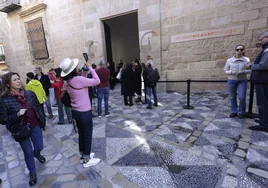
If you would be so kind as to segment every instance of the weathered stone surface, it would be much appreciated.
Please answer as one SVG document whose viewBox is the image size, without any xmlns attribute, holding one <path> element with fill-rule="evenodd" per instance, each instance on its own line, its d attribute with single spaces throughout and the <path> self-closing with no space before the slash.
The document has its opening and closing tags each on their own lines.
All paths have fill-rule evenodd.
<svg viewBox="0 0 268 188">
<path fill-rule="evenodd" d="M 231 176 L 226 176 L 225 175 L 224 180 L 222 184 L 222 186 L 227 188 L 232 187 L 236 187 L 238 183 L 237 184 L 237 179 Z"/>
<path fill-rule="evenodd" d="M 239 141 L 238 144 L 239 148 L 243 149 L 247 149 L 249 147 L 249 143 L 241 141 Z"/>
<path fill-rule="evenodd" d="M 247 172 L 255 174 L 264 178 L 268 179 L 268 172 L 261 169 L 253 168 L 249 167 L 248 169 L 247 167 Z"/>
<path fill-rule="evenodd" d="M 240 157 L 244 158 L 246 155 L 245 151 L 241 150 L 242 149 L 237 149 L 235 152 L 236 155 Z"/>
</svg>

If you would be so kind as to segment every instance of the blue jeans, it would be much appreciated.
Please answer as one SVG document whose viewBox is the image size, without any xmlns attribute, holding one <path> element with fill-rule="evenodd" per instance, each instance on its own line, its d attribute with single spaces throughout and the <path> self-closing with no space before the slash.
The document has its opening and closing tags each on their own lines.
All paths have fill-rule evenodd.
<svg viewBox="0 0 268 188">
<path fill-rule="evenodd" d="M 246 98 L 247 84 L 247 80 L 228 80 L 228 85 L 229 95 L 231 106 L 231 113 L 235 113 L 244 114 L 246 109 Z M 237 111 L 237 95 L 238 93 L 239 101 L 239 106 Z"/>
<path fill-rule="evenodd" d="M 268 84 L 255 84 L 256 94 L 257 103 L 258 109 L 259 118 L 260 122 L 260 126 L 268 128 L 268 95 Z"/>
<path fill-rule="evenodd" d="M 35 163 L 34 157 L 39 157 L 40 155 L 40 153 L 43 148 L 43 138 L 41 129 L 39 125 L 35 126 L 37 127 L 32 128 L 32 132 L 31 137 L 19 142 L 20 145 L 23 151 L 26 164 L 28 169 L 31 174 L 36 174 Z M 34 150 L 33 151 L 32 144 L 34 148 Z"/>
<path fill-rule="evenodd" d="M 105 110 L 105 114 L 108 114 L 109 112 L 109 106 L 108 102 L 109 98 L 110 87 L 107 87 L 103 88 L 98 88 L 97 90 L 98 106 L 97 105 L 98 112 L 98 116 L 101 116 L 102 114 L 102 99 L 104 95 Z"/>
<path fill-rule="evenodd" d="M 154 105 L 158 105 L 157 96 L 156 90 L 156 86 L 146 86 L 146 99 L 148 106 L 148 107 L 152 107 L 151 96 L 151 91 L 152 91 L 154 99 Z"/>
<path fill-rule="evenodd" d="M 64 120 L 64 114 L 63 107 L 65 110 L 65 112 L 67 116 L 69 122 L 70 121 L 72 120 L 72 116 L 70 108 L 64 105 L 64 103 L 63 105 L 61 101 L 57 99 L 58 109 L 58 113 L 59 123 L 65 123 Z"/>
<path fill-rule="evenodd" d="M 74 119 L 76 120 L 79 136 L 79 151 L 85 159 L 86 158 L 90 158 L 91 147 L 92 141 L 92 134 L 93 128 L 92 113 L 90 109 L 90 111 L 82 112 L 72 110 L 72 114 Z"/>
<path fill-rule="evenodd" d="M 50 101 L 50 97 L 48 94 L 47 99 L 45 102 L 45 106 L 46 104 L 47 110 L 49 115 L 53 115 L 52 112 Z"/>
</svg>

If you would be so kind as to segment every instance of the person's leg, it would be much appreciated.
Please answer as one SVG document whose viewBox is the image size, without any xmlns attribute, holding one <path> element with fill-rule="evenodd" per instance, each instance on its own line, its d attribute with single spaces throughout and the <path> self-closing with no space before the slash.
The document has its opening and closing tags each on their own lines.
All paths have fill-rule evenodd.
<svg viewBox="0 0 268 188">
<path fill-rule="evenodd" d="M 38 158 L 39 159 L 41 155 L 40 152 L 42 151 L 43 147 L 43 137 L 41 129 L 39 125 L 33 128 L 32 129 L 31 139 L 34 147 L 34 157 Z"/>
<path fill-rule="evenodd" d="M 68 107 L 64 105 L 63 105 L 65 110 L 66 116 L 67 114 L 67 118 L 70 124 L 71 121 L 72 123 L 72 116 L 71 109 Z"/>
<path fill-rule="evenodd" d="M 98 164 L 100 161 L 100 159 L 96 158 L 92 158 L 90 157 L 91 151 L 92 137 L 93 127 L 92 114 L 91 109 L 90 111 L 84 112 L 81 113 L 81 126 L 83 126 L 83 135 L 84 139 L 83 140 L 84 148 L 83 152 L 84 156 L 84 162 L 83 167 L 87 168 L 88 167 Z"/>
<path fill-rule="evenodd" d="M 91 149 L 92 139 L 93 124 L 92 117 L 92 112 L 90 111 L 86 112 L 81 112 L 81 125 L 83 128 L 83 145 L 85 146 L 83 150 L 84 156 L 85 159 L 90 158 Z"/>
<path fill-rule="evenodd" d="M 147 104 L 147 93 L 146 86 L 144 86 L 144 92 L 145 98 L 144 99 L 144 103 Z"/>
<path fill-rule="evenodd" d="M 231 113 L 237 113 L 237 82 L 233 80 L 228 80 L 228 85 L 229 95 L 231 106 Z"/>
<path fill-rule="evenodd" d="M 36 174 L 35 163 L 33 152 L 32 144 L 31 143 L 30 138 L 28 138 L 26 139 L 19 142 L 19 143 L 23 151 L 24 155 L 25 162 L 28 170 L 29 170 L 30 174 Z"/>
<path fill-rule="evenodd" d="M 239 81 L 238 84 L 238 92 L 239 102 L 240 100 L 239 104 L 239 108 L 238 113 L 243 115 L 245 113 L 246 107 L 246 98 L 247 84 L 247 80 L 242 80 L 244 81 Z"/>
<path fill-rule="evenodd" d="M 154 86 L 152 87 L 152 91 L 154 98 L 154 106 L 158 106 L 158 102 L 157 95 L 156 86 Z"/>
<path fill-rule="evenodd" d="M 268 128 L 268 119 L 267 115 L 268 105 L 268 88 L 267 84 L 255 84 L 256 93 L 256 97 L 257 101 L 258 111 L 260 123 L 260 127 L 263 127 Z"/>
<path fill-rule="evenodd" d="M 147 99 L 145 100 L 147 100 L 148 108 L 152 108 L 151 97 L 151 87 L 146 87 L 146 95 Z"/>
<path fill-rule="evenodd" d="M 98 116 L 101 116 L 102 114 L 102 99 L 103 93 L 102 88 L 98 88 L 97 91 L 98 105 L 97 107 L 98 111 Z"/>
<path fill-rule="evenodd" d="M 132 106 L 133 104 L 133 96 L 131 95 L 129 95 L 129 105 Z"/>
<path fill-rule="evenodd" d="M 264 97 L 262 98 L 264 98 L 263 103 L 263 110 L 266 115 L 263 116 L 263 122 L 262 126 L 266 127 L 267 129 L 268 127 L 268 118 L 267 114 L 268 110 L 268 84 L 263 84 L 263 93 Z"/>
<path fill-rule="evenodd" d="M 79 147 L 79 151 L 83 159 L 84 153 L 84 129 L 81 118 L 81 113 L 82 113 L 84 112 L 80 112 L 72 110 L 72 114 L 74 119 L 75 119 L 77 128 L 78 128 L 78 135 Z"/>
<path fill-rule="evenodd" d="M 48 113 L 50 116 L 51 118 L 53 116 L 50 102 L 49 96 L 48 94 L 47 99 L 45 102 L 46 108 L 47 106 Z"/>
<path fill-rule="evenodd" d="M 110 89 L 111 88 L 108 87 L 104 88 L 104 95 L 105 109 L 105 115 L 108 115 L 109 113 L 109 95 Z"/>
<path fill-rule="evenodd" d="M 124 104 L 125 106 L 129 105 L 128 100 L 128 96 L 126 95 L 124 95 Z"/>
<path fill-rule="evenodd" d="M 57 102 L 55 96 L 55 89 L 53 88 L 49 88 L 49 92 L 50 100 L 52 104 L 53 105 L 57 104 Z"/>
<path fill-rule="evenodd" d="M 59 122 L 57 123 L 61 124 L 64 124 L 65 123 L 64 120 L 63 105 L 61 101 L 57 100 L 58 108 L 58 116 Z"/>
</svg>

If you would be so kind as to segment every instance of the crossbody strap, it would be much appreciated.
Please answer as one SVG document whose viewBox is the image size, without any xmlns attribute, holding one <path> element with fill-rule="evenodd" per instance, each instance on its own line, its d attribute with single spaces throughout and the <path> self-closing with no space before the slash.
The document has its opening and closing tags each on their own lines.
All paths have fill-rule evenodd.
<svg viewBox="0 0 268 188">
<path fill-rule="evenodd" d="M 76 90 L 80 90 L 84 88 L 76 88 L 72 86 L 69 82 L 68 80 L 67 84 L 68 83 L 70 87 Z"/>
</svg>

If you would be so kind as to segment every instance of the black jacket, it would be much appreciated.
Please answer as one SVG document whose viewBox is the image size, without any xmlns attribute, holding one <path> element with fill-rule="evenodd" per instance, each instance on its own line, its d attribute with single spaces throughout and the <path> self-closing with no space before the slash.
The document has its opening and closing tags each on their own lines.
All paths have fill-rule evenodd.
<svg viewBox="0 0 268 188">
<path fill-rule="evenodd" d="M 151 86 L 148 82 L 148 77 L 149 69 L 152 69 L 152 67 L 147 67 L 149 68 L 145 68 L 143 71 L 143 75 L 144 85 L 146 87 L 151 87 L 156 86 L 156 84 L 152 85 Z M 159 73 L 158 75 L 158 81 L 160 78 Z M 159 70 L 155 68 L 157 71 Z"/>
<path fill-rule="evenodd" d="M 256 58 L 254 65 L 252 65 L 252 70 L 250 78 L 250 82 L 256 84 L 267 84 L 268 82 L 268 43 L 265 43 L 263 46 L 262 45 L 263 49 L 258 55 Z"/>
<path fill-rule="evenodd" d="M 129 66 L 127 69 L 122 72 L 121 81 L 121 95 L 131 96 L 134 95 L 135 89 L 135 82 L 134 78 L 135 74 L 132 69 L 133 68 Z"/>
<path fill-rule="evenodd" d="M 7 129 L 11 131 L 12 132 L 16 132 L 16 131 L 20 125 L 21 126 L 22 117 L 18 117 L 17 114 L 18 113 L 20 109 L 20 105 L 16 98 L 12 96 L 7 96 L 9 97 L 2 97 L 0 100 L 0 123 L 7 126 Z M 26 91 L 25 89 L 24 93 L 27 101 L 27 106 L 32 106 L 38 118 L 40 127 L 45 129 L 46 123 L 45 115 L 42 108 L 35 94 L 31 91 Z"/>
<path fill-rule="evenodd" d="M 50 80 L 48 76 L 49 75 L 46 75 L 42 73 L 41 72 L 41 76 L 40 81 L 38 78 L 38 77 L 36 74 L 35 78 L 37 81 L 38 79 L 41 83 L 45 91 L 47 96 L 49 96 L 49 89 L 51 85 Z"/>
</svg>

